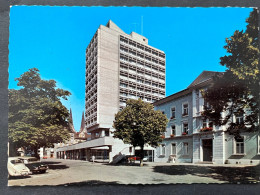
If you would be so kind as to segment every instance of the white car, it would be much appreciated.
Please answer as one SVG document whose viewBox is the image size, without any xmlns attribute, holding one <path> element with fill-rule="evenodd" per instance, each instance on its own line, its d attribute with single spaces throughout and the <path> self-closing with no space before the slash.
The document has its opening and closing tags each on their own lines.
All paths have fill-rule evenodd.
<svg viewBox="0 0 260 195">
<path fill-rule="evenodd" d="M 8 176 L 27 176 L 31 174 L 32 174 L 32 173 L 19 158 L 20 157 L 9 157 L 8 160 L 7 169 L 8 167 Z"/>
</svg>

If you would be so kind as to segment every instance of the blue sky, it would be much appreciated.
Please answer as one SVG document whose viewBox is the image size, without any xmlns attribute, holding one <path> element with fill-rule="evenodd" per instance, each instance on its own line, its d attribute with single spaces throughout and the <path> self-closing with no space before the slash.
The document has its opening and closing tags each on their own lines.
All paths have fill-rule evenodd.
<svg viewBox="0 0 260 195">
<path fill-rule="evenodd" d="M 176 8 L 162 7 L 158 8 L 144 7 L 87 7 L 31 6 L 12 6 L 10 13 L 9 76 L 9 88 L 18 89 L 17 84 L 14 80 L 27 70 L 34 67 L 38 68 L 43 79 L 53 79 L 57 81 L 57 86 L 61 88 L 69 90 L 72 94 L 67 102 L 63 103 L 68 109 L 72 108 L 75 129 L 78 131 L 80 127 L 81 117 L 84 110 L 85 82 L 85 50 L 92 37 L 100 24 L 105 25 L 110 19 L 120 27 L 125 32 L 129 34 L 133 31 L 141 34 L 141 21 L 143 17 L 143 34 L 148 40 L 150 45 L 166 52 L 166 96 L 167 96 L 186 88 L 203 70 L 218 71 L 223 71 L 226 69 L 219 64 L 219 57 L 226 55 L 226 51 L 222 48 L 225 44 L 225 38 L 232 36 L 235 30 L 241 30 L 246 28 L 246 19 L 252 10 L 251 8 Z"/>
</svg>

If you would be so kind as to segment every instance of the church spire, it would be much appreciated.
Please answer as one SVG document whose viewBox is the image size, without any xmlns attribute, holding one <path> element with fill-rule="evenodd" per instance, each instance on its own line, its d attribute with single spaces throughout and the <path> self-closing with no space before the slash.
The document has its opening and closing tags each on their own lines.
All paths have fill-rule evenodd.
<svg viewBox="0 0 260 195">
<path fill-rule="evenodd" d="M 85 123 L 84 110 L 82 113 L 82 118 L 81 123 L 80 132 L 84 131 L 85 129 Z"/>
<path fill-rule="evenodd" d="M 72 133 L 76 132 L 74 128 L 73 121 L 72 113 L 72 109 L 70 108 L 69 122 L 69 129 L 71 133 Z"/>
</svg>

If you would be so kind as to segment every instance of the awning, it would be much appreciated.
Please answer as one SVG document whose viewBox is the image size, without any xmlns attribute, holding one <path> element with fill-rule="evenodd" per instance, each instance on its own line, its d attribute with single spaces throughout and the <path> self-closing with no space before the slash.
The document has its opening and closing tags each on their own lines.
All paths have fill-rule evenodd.
<svg viewBox="0 0 260 195">
<path fill-rule="evenodd" d="M 107 146 L 102 146 L 104 147 L 99 147 L 91 148 L 89 149 L 98 150 L 109 150 L 109 147 Z"/>
<path fill-rule="evenodd" d="M 144 150 L 153 150 L 156 149 L 150 146 L 144 146 Z M 136 149 L 134 150 L 138 150 L 142 149 L 138 146 L 134 148 Z"/>
</svg>

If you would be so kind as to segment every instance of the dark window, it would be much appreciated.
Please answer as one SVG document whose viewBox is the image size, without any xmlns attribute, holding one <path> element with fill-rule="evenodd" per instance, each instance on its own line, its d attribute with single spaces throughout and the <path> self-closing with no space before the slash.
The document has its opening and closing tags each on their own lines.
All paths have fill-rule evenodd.
<svg viewBox="0 0 260 195">
<path fill-rule="evenodd" d="M 172 130 L 171 134 L 174 135 L 175 135 L 176 131 L 175 133 L 175 125 L 173 125 L 172 127 L 171 125 L 171 130 Z"/>
<path fill-rule="evenodd" d="M 175 108 L 174 106 L 171 110 L 171 119 L 174 119 L 175 117 Z"/>
<path fill-rule="evenodd" d="M 183 104 L 183 116 L 188 115 L 188 104 L 186 103 L 187 104 Z"/>
<path fill-rule="evenodd" d="M 239 154 L 244 154 L 244 138 L 242 137 L 243 138 L 238 138 L 236 141 L 236 153 Z"/>
</svg>

